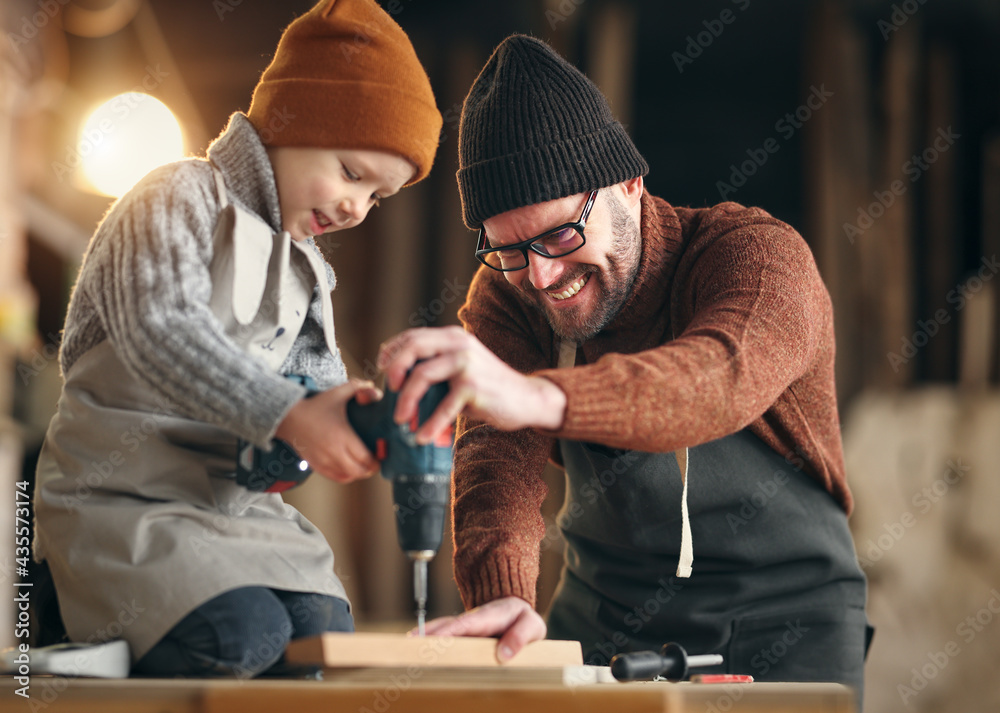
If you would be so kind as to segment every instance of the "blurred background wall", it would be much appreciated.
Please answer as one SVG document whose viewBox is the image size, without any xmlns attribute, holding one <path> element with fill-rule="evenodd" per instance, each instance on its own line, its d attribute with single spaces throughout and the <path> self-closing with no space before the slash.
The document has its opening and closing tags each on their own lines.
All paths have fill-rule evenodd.
<svg viewBox="0 0 1000 713">
<path fill-rule="evenodd" d="M 495 44 L 514 31 L 545 38 L 599 84 L 651 166 L 646 188 L 676 205 L 710 205 L 727 199 L 762 207 L 797 228 L 811 245 L 835 303 L 838 338 L 838 383 L 849 478 L 858 504 L 852 523 L 861 562 L 871 581 L 869 616 L 878 629 L 868 665 L 867 710 L 984 711 L 1000 708 L 993 672 L 1000 666 L 1000 500 L 998 363 L 1000 212 L 1000 5 L 994 0 L 721 0 L 664 3 L 652 0 L 384 0 L 383 5 L 410 34 L 432 80 L 445 121 L 436 165 L 430 179 L 386 202 L 360 227 L 321 241 L 340 278 L 334 296 L 339 340 L 353 374 L 374 378 L 378 343 L 406 327 L 453 324 L 474 268 L 473 236 L 462 224 L 454 175 L 461 101 Z M 182 130 L 181 155 L 201 155 L 235 109 L 243 111 L 286 23 L 313 4 L 308 0 L 2 0 L 0 52 L 0 462 L 4 477 L 0 539 L 13 531 L 15 481 L 27 480 L 61 385 L 56 356 L 67 299 L 87 240 L 114 198 L 98 193 L 87 165 L 128 133 L 127 120 L 139 118 L 139 148 L 167 150 L 166 128 L 157 128 L 154 102 L 131 95 L 114 100 L 103 119 L 83 124 L 95 107 L 125 92 L 142 92 L 167 106 Z M 400 629 L 411 625 L 410 571 L 396 544 L 388 491 L 379 478 L 345 487 L 315 478 L 288 497 L 327 533 L 362 627 Z M 446 548 L 434 563 L 432 614 L 460 611 Z M 545 541 L 538 604 L 543 610 L 557 579 L 562 547 L 556 536 Z M 14 542 L 0 544 L 0 580 L 18 577 Z M 551 471 L 548 517 L 562 502 L 561 474 Z M 131 149 L 112 166 L 135 165 L 141 151 Z M 0 628 L 0 639 L 12 636 L 13 624 Z"/>
</svg>

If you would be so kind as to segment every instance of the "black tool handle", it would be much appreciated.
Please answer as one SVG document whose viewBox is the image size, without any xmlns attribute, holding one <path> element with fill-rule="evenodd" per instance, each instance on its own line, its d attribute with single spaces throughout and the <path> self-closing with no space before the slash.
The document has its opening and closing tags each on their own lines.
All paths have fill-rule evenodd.
<svg viewBox="0 0 1000 713">
<path fill-rule="evenodd" d="M 642 651 L 619 654 L 612 658 L 610 665 L 612 674 L 617 680 L 622 681 L 650 680 L 658 676 L 662 676 L 671 681 L 678 681 L 686 678 L 688 671 L 687 654 L 684 648 L 675 643 L 668 643 L 663 646 L 660 652 L 650 651 Z"/>
<path fill-rule="evenodd" d="M 661 655 L 654 651 L 641 651 L 615 655 L 610 662 L 611 672 L 615 679 L 622 681 L 650 680 L 661 674 L 664 669 L 664 664 Z"/>
</svg>

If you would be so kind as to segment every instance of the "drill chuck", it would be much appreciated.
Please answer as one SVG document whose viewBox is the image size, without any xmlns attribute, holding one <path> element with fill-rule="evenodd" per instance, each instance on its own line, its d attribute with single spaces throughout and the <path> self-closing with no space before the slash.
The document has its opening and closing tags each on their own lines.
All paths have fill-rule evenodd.
<svg viewBox="0 0 1000 713">
<path fill-rule="evenodd" d="M 392 481 L 393 501 L 397 522 L 397 533 L 400 547 L 412 559 L 429 559 L 440 549 L 446 517 L 451 478 L 446 474 L 397 474 Z"/>
</svg>

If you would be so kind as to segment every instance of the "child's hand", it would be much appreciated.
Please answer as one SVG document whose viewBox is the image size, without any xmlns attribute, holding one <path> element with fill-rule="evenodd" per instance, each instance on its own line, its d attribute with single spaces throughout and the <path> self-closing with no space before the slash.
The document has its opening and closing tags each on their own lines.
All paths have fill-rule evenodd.
<svg viewBox="0 0 1000 713">
<path fill-rule="evenodd" d="M 353 396 L 363 405 L 381 399 L 383 393 L 368 381 L 351 380 L 345 384 L 299 401 L 288 413 L 277 429 L 275 436 L 290 444 L 301 457 L 318 473 L 337 482 L 346 483 L 372 475 L 380 465 L 349 424 L 346 414 L 346 404 Z"/>
</svg>

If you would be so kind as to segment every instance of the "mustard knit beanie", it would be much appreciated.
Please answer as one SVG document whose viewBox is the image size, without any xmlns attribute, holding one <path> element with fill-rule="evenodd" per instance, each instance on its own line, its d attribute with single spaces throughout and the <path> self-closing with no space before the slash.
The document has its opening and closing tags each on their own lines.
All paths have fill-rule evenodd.
<svg viewBox="0 0 1000 713">
<path fill-rule="evenodd" d="M 428 78 L 405 31 L 373 0 L 324 0 L 286 27 L 273 58 L 254 91 L 248 117 L 266 145 L 375 150 L 394 153 L 409 159 L 418 169 L 409 186 L 428 175 L 437 149 L 442 123 Z"/>
</svg>

